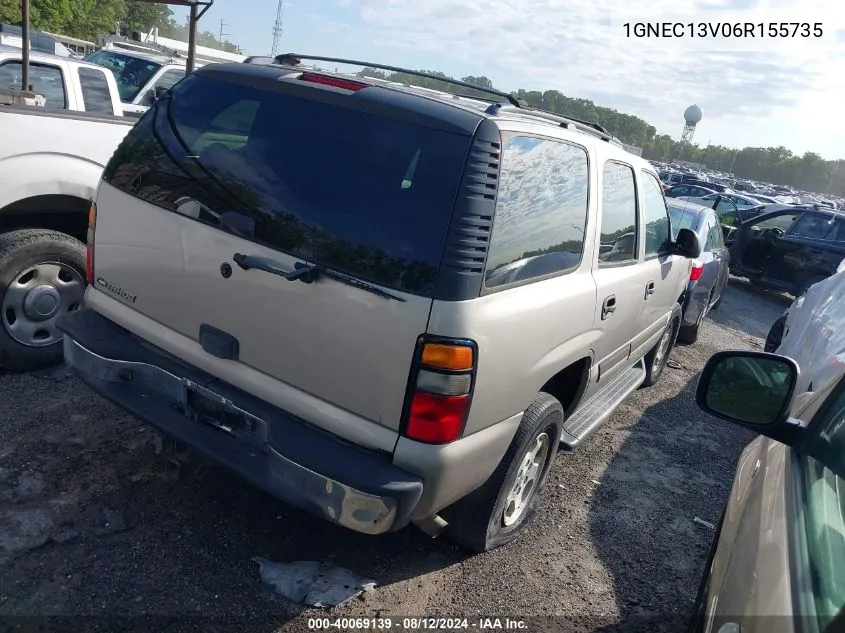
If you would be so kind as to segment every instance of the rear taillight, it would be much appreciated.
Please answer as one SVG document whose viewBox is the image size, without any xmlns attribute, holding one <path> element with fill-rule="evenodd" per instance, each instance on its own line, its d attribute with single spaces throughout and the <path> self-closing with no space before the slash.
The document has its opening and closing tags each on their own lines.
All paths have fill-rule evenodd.
<svg viewBox="0 0 845 633">
<path fill-rule="evenodd" d="M 431 341 L 421 340 L 418 347 L 409 387 L 411 393 L 406 413 L 407 419 L 404 434 L 411 439 L 432 444 L 442 444 L 454 441 L 462 434 L 469 410 L 477 357 L 477 347 L 470 341 Z"/>
<path fill-rule="evenodd" d="M 88 218 L 88 225 L 86 237 L 86 280 L 88 285 L 94 285 L 94 236 L 96 224 L 97 209 L 95 202 L 92 201 L 89 211 Z"/>
<path fill-rule="evenodd" d="M 368 84 L 351 80 L 313 73 L 304 73 L 300 76 L 300 80 L 303 81 L 325 85 L 352 91 L 356 91 L 368 86 Z"/>
<path fill-rule="evenodd" d="M 703 264 L 695 262 L 692 267 L 690 274 L 690 281 L 697 281 L 701 278 L 704 268 Z"/>
</svg>

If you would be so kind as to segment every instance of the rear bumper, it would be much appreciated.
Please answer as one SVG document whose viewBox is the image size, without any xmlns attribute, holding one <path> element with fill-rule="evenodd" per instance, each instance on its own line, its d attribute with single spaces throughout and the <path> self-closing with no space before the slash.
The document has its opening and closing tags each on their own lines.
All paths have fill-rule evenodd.
<svg viewBox="0 0 845 633">
<path fill-rule="evenodd" d="M 420 479 L 393 465 L 390 455 L 369 451 L 338 439 L 141 341 L 93 310 L 86 309 L 63 316 L 57 325 L 64 334 L 65 361 L 89 387 L 164 434 L 195 449 L 282 500 L 358 532 L 376 534 L 397 530 L 407 525 L 424 489 Z"/>
</svg>

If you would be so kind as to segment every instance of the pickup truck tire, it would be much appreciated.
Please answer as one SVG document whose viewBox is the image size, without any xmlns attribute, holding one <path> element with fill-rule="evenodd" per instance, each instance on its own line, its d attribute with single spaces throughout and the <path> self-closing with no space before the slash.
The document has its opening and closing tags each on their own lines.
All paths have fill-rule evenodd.
<svg viewBox="0 0 845 633">
<path fill-rule="evenodd" d="M 62 313 L 81 307 L 85 286 L 85 246 L 73 237 L 55 231 L 39 229 L 23 229 L 0 235 L 0 367 L 12 371 L 21 371 L 47 367 L 61 363 L 63 356 L 61 333 L 55 329 L 55 320 Z"/>
<path fill-rule="evenodd" d="M 476 552 L 485 552 L 502 546 L 514 540 L 534 521 L 539 503 L 540 495 L 559 444 L 564 421 L 564 411 L 560 402 L 548 393 L 540 392 L 524 412 L 520 425 L 507 451 L 491 477 L 479 488 L 443 511 L 443 517 L 449 524 L 446 531 L 450 538 L 466 549 Z"/>
<path fill-rule="evenodd" d="M 653 386 L 660 378 L 665 368 L 678 336 L 681 320 L 681 310 L 680 306 L 676 305 L 664 332 L 653 349 L 647 353 L 644 358 L 646 370 L 646 376 L 641 386 L 646 387 Z"/>
</svg>

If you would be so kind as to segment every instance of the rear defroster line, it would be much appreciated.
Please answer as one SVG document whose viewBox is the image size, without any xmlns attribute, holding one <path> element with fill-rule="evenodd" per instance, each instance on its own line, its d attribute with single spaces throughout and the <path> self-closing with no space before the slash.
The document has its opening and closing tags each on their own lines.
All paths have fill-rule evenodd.
<svg viewBox="0 0 845 633">
<path fill-rule="evenodd" d="M 287 270 L 274 261 L 258 256 L 235 253 L 231 259 L 243 270 L 255 269 L 280 276 L 289 281 L 301 281 L 305 283 L 311 283 L 319 279 L 320 274 L 345 284 L 371 293 L 386 299 L 405 302 L 404 298 L 385 291 L 374 285 L 356 278 L 320 265 L 308 264 L 297 262 L 292 270 Z"/>
</svg>

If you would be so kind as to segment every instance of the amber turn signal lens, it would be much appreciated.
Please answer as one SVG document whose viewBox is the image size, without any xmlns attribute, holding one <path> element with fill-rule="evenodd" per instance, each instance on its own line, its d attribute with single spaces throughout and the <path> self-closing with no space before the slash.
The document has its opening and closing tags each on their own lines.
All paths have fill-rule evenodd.
<svg viewBox="0 0 845 633">
<path fill-rule="evenodd" d="M 473 367 L 473 349 L 469 347 L 456 345 L 433 343 L 426 343 L 423 349 L 421 363 L 429 367 L 450 370 L 471 370 Z"/>
<path fill-rule="evenodd" d="M 95 226 L 96 222 L 96 218 L 97 212 L 96 205 L 93 201 L 89 209 L 88 220 L 88 226 L 91 227 Z"/>
</svg>

